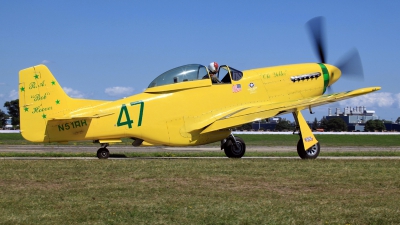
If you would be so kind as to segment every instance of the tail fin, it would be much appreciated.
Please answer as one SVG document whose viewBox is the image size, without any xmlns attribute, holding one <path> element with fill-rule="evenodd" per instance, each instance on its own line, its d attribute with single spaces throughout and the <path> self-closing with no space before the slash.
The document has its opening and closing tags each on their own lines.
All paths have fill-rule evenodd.
<svg viewBox="0 0 400 225">
<path fill-rule="evenodd" d="M 50 138 L 46 134 L 46 127 L 48 119 L 59 117 L 68 112 L 65 111 L 72 99 L 67 95 L 49 70 L 45 65 L 40 65 L 32 67 L 20 71 L 19 76 L 19 95 L 20 117 L 20 125 L 21 133 L 25 139 L 35 142 L 48 142 Z"/>
</svg>

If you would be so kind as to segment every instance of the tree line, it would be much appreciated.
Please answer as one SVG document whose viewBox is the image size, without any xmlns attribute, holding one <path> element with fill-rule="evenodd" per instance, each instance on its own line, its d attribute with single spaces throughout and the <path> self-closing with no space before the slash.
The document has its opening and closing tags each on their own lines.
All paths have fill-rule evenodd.
<svg viewBox="0 0 400 225">
<path fill-rule="evenodd" d="M 315 118 L 311 128 L 314 130 L 321 129 L 325 131 L 334 131 L 332 132 L 348 131 L 348 126 L 344 120 L 340 118 L 330 118 L 329 120 L 324 117 L 323 117 L 319 123 L 318 122 L 316 118 Z M 374 120 L 369 120 L 365 123 L 364 130 L 364 131 L 371 132 L 378 131 L 382 132 L 386 129 L 384 123 L 386 121 L 376 119 Z"/>
<path fill-rule="evenodd" d="M 19 110 L 19 99 L 15 99 L 17 100 L 7 101 L 5 102 L 3 106 L 7 109 L 7 113 L 0 109 L 0 128 L 4 127 L 6 124 L 6 119 L 10 118 L 9 117 L 13 118 L 11 119 L 11 123 L 14 127 L 19 126 L 20 121 Z"/>
<path fill-rule="evenodd" d="M 344 120 L 340 118 L 330 118 L 329 120 L 324 117 L 319 121 L 315 118 L 313 122 L 309 125 L 311 130 L 316 131 L 320 130 L 323 131 L 331 131 L 335 132 L 348 131 L 348 126 Z M 381 120 L 375 119 L 377 120 L 370 120 L 366 122 L 364 127 L 364 131 L 370 132 L 379 131 L 383 131 L 386 129 L 384 123 L 388 121 Z M 296 124 L 282 118 L 276 125 L 274 131 L 292 131 L 296 129 Z M 236 128 L 240 130 L 252 130 L 252 123 L 248 123 Z M 400 116 L 396 122 L 400 124 Z"/>
</svg>

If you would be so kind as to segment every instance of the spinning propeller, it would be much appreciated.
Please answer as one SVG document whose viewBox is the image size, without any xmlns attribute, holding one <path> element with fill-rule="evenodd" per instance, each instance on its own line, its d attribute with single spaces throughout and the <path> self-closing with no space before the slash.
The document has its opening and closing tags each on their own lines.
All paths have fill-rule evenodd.
<svg viewBox="0 0 400 225">
<path fill-rule="evenodd" d="M 339 68 L 343 76 L 343 77 L 351 79 L 359 80 L 363 80 L 363 70 L 361 60 L 358 51 L 354 48 L 347 53 L 338 60 L 336 67 Z M 315 17 L 307 22 L 306 25 L 309 31 L 312 43 L 315 51 L 321 63 L 326 63 L 326 53 L 325 40 L 324 21 L 324 17 Z"/>
</svg>

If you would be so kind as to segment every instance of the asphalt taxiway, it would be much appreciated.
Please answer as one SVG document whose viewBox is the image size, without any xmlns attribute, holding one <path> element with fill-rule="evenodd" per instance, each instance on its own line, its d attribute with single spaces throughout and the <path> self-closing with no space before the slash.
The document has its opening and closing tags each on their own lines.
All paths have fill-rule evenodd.
<svg viewBox="0 0 400 225">
<path fill-rule="evenodd" d="M 117 160 L 126 159 L 132 160 L 139 159 L 189 159 L 194 157 L 140 157 L 127 158 L 123 157 L 125 153 L 140 152 L 158 152 L 162 153 L 187 152 L 221 152 L 220 148 L 217 146 L 206 146 L 184 147 L 143 147 L 121 146 L 116 145 L 107 147 L 111 153 L 111 157 L 108 159 L 113 159 Z M 0 152 L 17 153 L 95 153 L 100 146 L 89 146 L 43 145 L 2 145 L 0 148 Z M 320 151 L 329 152 L 346 152 L 387 151 L 400 151 L 400 147 L 387 147 L 383 148 L 375 147 L 323 147 Z M 296 152 L 296 146 L 248 146 L 246 150 L 248 152 Z M 62 160 L 73 159 L 90 160 L 97 159 L 97 157 L 1 157 L 0 159 L 15 160 L 27 160 L 31 159 L 36 160 L 55 160 L 53 159 Z M 371 157 L 323 157 L 321 156 L 317 159 L 400 159 L 400 157 L 381 157 L 377 156 Z M 301 159 L 298 157 L 243 157 L 243 159 Z M 197 159 L 215 159 L 226 158 L 228 157 L 195 157 Z"/>
<path fill-rule="evenodd" d="M 0 145 L 0 152 L 11 152 L 15 153 L 19 152 L 42 153 L 56 152 L 73 153 L 85 153 L 96 152 L 99 146 L 82 146 L 60 145 Z M 169 147 L 165 146 L 151 147 L 138 147 L 113 145 L 107 147 L 112 154 L 117 153 L 144 152 L 216 152 L 221 151 L 219 146 L 205 146 L 183 147 Z M 384 151 L 400 151 L 400 147 L 353 147 L 321 147 L 321 151 L 328 152 L 353 152 Z M 296 151 L 296 146 L 247 146 L 246 151 L 251 152 L 289 152 Z"/>
</svg>

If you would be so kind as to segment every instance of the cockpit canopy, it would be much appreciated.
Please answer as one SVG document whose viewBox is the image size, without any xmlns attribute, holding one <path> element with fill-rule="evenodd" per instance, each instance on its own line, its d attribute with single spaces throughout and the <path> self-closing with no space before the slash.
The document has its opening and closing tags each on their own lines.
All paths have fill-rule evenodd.
<svg viewBox="0 0 400 225">
<path fill-rule="evenodd" d="M 165 72 L 153 80 L 148 87 L 153 87 L 170 84 L 182 82 L 187 81 L 200 80 L 198 79 L 208 78 L 208 72 L 205 66 L 198 64 L 187 64 L 189 65 L 180 66 Z"/>
<path fill-rule="evenodd" d="M 198 64 L 187 64 L 189 65 L 184 65 L 167 71 L 163 73 L 157 77 L 152 81 L 148 87 L 149 88 L 165 85 L 183 82 L 198 80 L 205 79 L 210 79 L 209 75 L 208 70 L 205 66 Z M 221 65 L 219 69 L 217 76 L 221 80 L 220 84 L 227 83 L 231 83 L 231 79 L 235 81 L 240 80 L 243 76 L 242 72 L 226 65 Z"/>
</svg>

